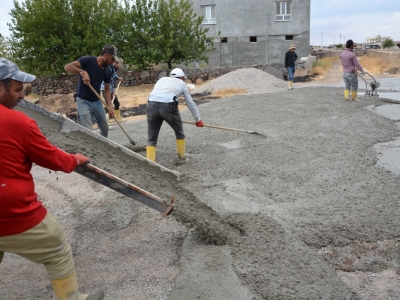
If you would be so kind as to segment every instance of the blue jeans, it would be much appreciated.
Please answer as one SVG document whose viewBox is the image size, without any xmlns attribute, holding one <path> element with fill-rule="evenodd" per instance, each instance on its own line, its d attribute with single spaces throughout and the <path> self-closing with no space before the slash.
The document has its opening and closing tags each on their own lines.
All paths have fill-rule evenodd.
<svg viewBox="0 0 400 300">
<path fill-rule="evenodd" d="M 350 90 L 350 87 L 352 91 L 357 91 L 358 87 L 358 78 L 355 74 L 351 73 L 343 72 L 342 75 L 343 78 L 345 83 L 345 90 Z"/>
<path fill-rule="evenodd" d="M 294 74 L 295 72 L 295 68 L 288 67 L 287 69 L 288 73 L 288 81 L 293 81 Z"/>
<path fill-rule="evenodd" d="M 148 134 L 148 138 L 147 145 L 152 146 L 156 146 L 157 144 L 160 129 L 164 120 L 171 126 L 175 133 L 176 139 L 185 139 L 181 118 L 180 114 L 178 110 L 174 110 L 174 106 L 173 102 L 169 103 L 163 103 L 159 102 L 149 101 L 147 104 L 147 112 Z"/>
<path fill-rule="evenodd" d="M 108 124 L 105 113 L 103 105 L 100 100 L 92 102 L 77 97 L 76 100 L 78 113 L 80 120 L 81 125 L 89 129 L 93 130 L 92 123 L 92 114 L 95 118 L 97 123 L 100 130 L 100 135 L 101 135 L 107 138 L 108 136 Z"/>
</svg>

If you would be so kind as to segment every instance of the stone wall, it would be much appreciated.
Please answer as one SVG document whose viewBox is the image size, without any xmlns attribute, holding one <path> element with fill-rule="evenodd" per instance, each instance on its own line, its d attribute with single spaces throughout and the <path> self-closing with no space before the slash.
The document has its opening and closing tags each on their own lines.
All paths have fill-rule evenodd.
<svg viewBox="0 0 400 300">
<path fill-rule="evenodd" d="M 230 72 L 243 68 L 248 68 L 250 67 L 259 69 L 277 77 L 283 79 L 283 65 L 275 64 L 271 65 L 258 65 L 238 67 L 226 67 L 211 69 L 184 69 L 185 74 L 188 78 L 187 82 L 199 85 L 208 80 L 214 79 Z M 32 93 L 43 96 L 46 96 L 52 94 L 67 94 L 74 93 L 76 89 L 79 77 L 76 75 L 62 75 L 64 76 L 52 77 L 37 77 L 35 81 L 32 82 Z M 170 70 L 152 70 L 138 71 L 134 70 L 128 71 L 118 70 L 118 75 L 123 77 L 124 79 L 120 86 L 135 86 L 143 84 L 152 84 L 156 83 L 158 79 L 169 75 Z M 312 64 L 304 64 L 304 61 L 302 65 L 298 67 L 303 69 L 312 67 Z M 303 70 L 304 76 L 308 76 L 311 70 Z"/>
<path fill-rule="evenodd" d="M 64 76 L 52 77 L 37 77 L 35 81 L 32 82 L 32 93 L 39 95 L 46 96 L 52 94 L 67 94 L 75 92 L 77 85 L 79 76 L 75 75 L 62 75 Z M 118 70 L 118 75 L 123 77 L 124 79 L 120 86 L 135 86 L 143 84 L 152 84 L 156 83 L 158 79 L 169 75 L 170 70 L 152 70 L 138 71 L 134 70 L 128 71 Z M 208 69 L 190 69 L 184 70 L 189 82 L 189 81 L 195 84 L 200 84 L 205 81 L 216 78 L 227 73 L 242 68 L 240 67 L 224 67 L 226 68 Z M 269 66 L 250 66 L 263 70 Z"/>
<path fill-rule="evenodd" d="M 312 50 L 311 55 L 316 57 L 317 60 L 326 57 L 339 57 L 343 50 L 328 50 L 326 51 L 313 51 Z"/>
<path fill-rule="evenodd" d="M 367 56 L 382 59 L 387 63 L 395 66 L 400 67 L 400 49 L 393 49 L 389 50 L 366 50 Z"/>
</svg>

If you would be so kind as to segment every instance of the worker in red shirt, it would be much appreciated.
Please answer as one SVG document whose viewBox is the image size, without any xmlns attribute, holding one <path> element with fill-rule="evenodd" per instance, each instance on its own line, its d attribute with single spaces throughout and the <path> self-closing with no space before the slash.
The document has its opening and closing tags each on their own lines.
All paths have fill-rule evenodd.
<svg viewBox="0 0 400 300">
<path fill-rule="evenodd" d="M 5 252 L 14 253 L 33 262 L 43 264 L 52 283 L 57 299 L 64 299 L 95 300 L 103 298 L 103 289 L 95 289 L 89 294 L 81 294 L 78 290 L 74 262 L 70 245 L 61 226 L 39 201 L 34 190 L 34 181 L 30 172 L 33 163 L 45 168 L 55 171 L 71 172 L 78 166 L 88 162 L 88 158 L 81 154 L 69 154 L 51 144 L 41 132 L 35 121 L 31 119 L 21 112 L 14 110 L 19 100 L 24 98 L 23 83 L 33 81 L 36 77 L 30 74 L 21 72 L 15 64 L 4 58 L 0 58 L 0 167 L 0 264 Z"/>
</svg>

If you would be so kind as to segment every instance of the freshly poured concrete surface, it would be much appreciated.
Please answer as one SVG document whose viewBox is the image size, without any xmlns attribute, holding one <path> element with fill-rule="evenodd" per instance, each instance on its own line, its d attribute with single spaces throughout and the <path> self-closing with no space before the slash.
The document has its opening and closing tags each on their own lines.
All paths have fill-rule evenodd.
<svg viewBox="0 0 400 300">
<path fill-rule="evenodd" d="M 281 299 L 362 299 L 341 280 L 331 265 L 318 253 L 320 249 L 331 246 L 344 247 L 357 242 L 376 242 L 398 238 L 400 203 L 399 176 L 377 165 L 378 155 L 373 145 L 394 141 L 400 134 L 400 130 L 396 122 L 364 108 L 383 105 L 379 98 L 369 98 L 360 102 L 344 101 L 337 93 L 342 89 L 323 87 L 311 87 L 276 93 L 230 97 L 198 106 L 205 124 L 257 131 L 265 136 L 184 125 L 190 162 L 178 168 L 182 179 L 176 185 L 135 168 L 120 167 L 118 156 L 111 152 L 109 159 L 102 159 L 100 167 L 128 176 L 136 184 L 164 197 L 177 190 L 177 214 L 169 219 L 189 220 L 192 213 L 196 219 L 203 211 L 212 217 L 209 226 L 220 220 L 222 225 L 217 231 L 230 231 L 225 246 L 215 246 L 205 243 L 203 237 L 207 232 L 190 231 L 180 252 L 172 240 L 156 252 L 178 251 L 181 256 L 180 271 L 170 292 L 149 299 Z M 135 225 L 120 212 L 121 218 L 111 218 L 110 210 L 119 210 L 119 202 L 108 204 L 111 193 L 105 196 L 94 193 L 103 206 L 96 208 L 97 217 L 75 229 L 98 235 L 99 228 L 103 228 L 100 240 L 102 249 L 90 243 L 85 250 L 76 250 L 79 265 L 85 255 L 101 255 L 101 249 L 108 252 L 117 265 L 124 248 L 119 247 L 109 250 L 111 241 L 118 244 L 123 237 L 117 233 Z M 174 133 L 165 124 L 160 133 L 157 161 L 168 168 L 178 170 L 174 163 L 176 154 Z M 95 281 L 106 287 L 106 299 L 136 299 L 132 290 L 136 283 L 121 275 L 120 284 L 109 284 L 107 276 Z M 138 143 L 146 144 L 147 132 L 146 121 L 122 125 Z M 124 145 L 130 144 L 125 135 L 116 127 L 110 131 L 110 139 Z M 133 237 L 128 244 L 136 246 L 123 264 L 125 269 L 135 265 L 135 255 L 142 245 L 135 244 Z M 102 150 L 91 147 L 89 140 L 82 138 L 79 151 L 95 156 Z M 101 272 L 119 276 L 112 265 L 106 263 Z M 387 269 L 396 268 L 399 261 L 397 256 L 386 262 Z M 372 272 L 375 265 L 374 261 L 366 262 L 362 270 Z M 86 288 L 99 275 L 91 273 L 85 281 Z M 119 226 L 111 238 L 108 232 L 116 221 Z M 156 227 L 157 218 L 148 213 L 147 220 Z M 8 288 L 0 291 L 8 299 L 14 299 Z M 191 210 L 184 205 L 188 199 L 192 205 L 201 202 Z M 219 214 L 214 215 L 200 204 L 206 204 Z M 181 117 L 186 120 L 193 119 L 186 110 Z M 131 207 L 135 205 L 121 197 L 120 201 Z M 59 185 L 60 193 L 71 193 Z M 88 205 L 85 214 L 93 214 Z M 157 282 L 150 284 L 157 289 Z M 178 211 L 180 204 L 184 211 Z M 70 149 L 76 148 L 72 142 Z"/>
<path fill-rule="evenodd" d="M 359 241 L 378 241 L 397 237 L 399 205 L 399 177 L 376 165 L 377 155 L 373 147 L 377 143 L 394 140 L 400 133 L 394 122 L 362 108 L 371 105 L 382 106 L 381 99 L 371 97 L 359 102 L 345 101 L 337 94 L 341 89 L 321 87 L 260 95 L 238 96 L 199 106 L 204 122 L 215 125 L 252 130 L 264 134 L 267 138 L 248 134 L 186 125 L 187 150 L 192 156 L 191 161 L 179 169 L 186 177 L 185 185 L 203 201 L 235 224 L 244 233 L 242 244 L 232 244 L 232 253 L 236 272 L 243 284 L 261 298 L 282 299 L 294 298 L 299 299 L 332 298 L 345 299 L 359 297 L 340 281 L 336 274 L 317 254 L 319 249 L 328 245 L 343 246 Z M 171 168 L 175 150 L 173 132 L 165 125 L 160 136 L 158 162 Z M 177 283 L 183 288 L 174 290 L 170 299 L 183 299 L 190 290 L 196 291 L 196 285 L 183 273 Z M 146 141 L 146 122 L 135 123 L 132 132 L 142 132 L 135 137 L 139 140 Z M 207 291 L 220 288 L 218 282 L 199 275 Z M 200 257 L 204 250 L 200 244 L 197 248 Z M 183 119 L 191 120 L 191 116 L 185 111 Z M 201 262 L 192 260 L 192 270 Z M 111 135 L 123 139 L 116 130 Z M 192 245 L 191 253 L 196 253 L 196 245 Z"/>
<path fill-rule="evenodd" d="M 397 175 L 400 175 L 400 137 L 395 140 L 384 143 L 380 143 L 374 146 L 378 154 L 379 154 L 378 165 L 385 168 L 390 171 Z M 397 121 L 398 127 L 400 124 L 398 121 L 400 121 L 400 101 L 399 104 L 391 104 L 383 105 L 375 107 L 368 108 L 375 112 L 379 115 L 383 116 L 392 120 Z"/>
</svg>

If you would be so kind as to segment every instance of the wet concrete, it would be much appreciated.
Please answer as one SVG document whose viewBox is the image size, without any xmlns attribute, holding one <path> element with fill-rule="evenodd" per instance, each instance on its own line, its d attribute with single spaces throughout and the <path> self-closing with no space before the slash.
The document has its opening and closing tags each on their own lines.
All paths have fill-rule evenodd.
<svg viewBox="0 0 400 300">
<path fill-rule="evenodd" d="M 104 170 L 157 196 L 165 200 L 170 199 L 174 196 L 178 204 L 174 211 L 174 216 L 182 223 L 191 225 L 199 230 L 202 234 L 202 240 L 208 243 L 217 244 L 225 244 L 228 236 L 235 233 L 235 230 L 229 226 L 211 209 L 202 203 L 189 191 L 185 189 L 174 180 L 170 180 L 164 176 L 160 176 L 160 172 L 154 172 L 147 162 L 143 162 L 139 164 L 137 160 L 122 152 L 118 149 L 114 148 L 98 139 L 78 131 L 73 131 L 66 133 L 61 133 L 59 123 L 37 112 L 24 108 L 17 108 L 36 120 L 41 130 L 46 136 L 51 143 L 69 153 L 84 153 L 90 160 L 91 164 L 99 167 Z"/>
<path fill-rule="evenodd" d="M 400 103 L 400 92 L 380 92 L 379 95 L 382 98 L 395 100 L 399 101 L 399 105 Z"/>
<path fill-rule="evenodd" d="M 400 138 L 395 139 L 395 140 L 384 143 L 375 144 L 374 148 L 377 152 L 379 154 L 379 158 L 377 164 L 382 167 L 392 172 L 397 175 L 400 175 Z M 378 106 L 372 106 L 367 108 L 379 115 L 392 120 L 397 121 L 396 125 L 400 127 L 400 101 L 399 104 L 389 104 Z"/>
<path fill-rule="evenodd" d="M 378 156 L 373 145 L 394 141 L 400 134 L 400 130 L 395 121 L 377 114 L 370 108 L 383 106 L 381 100 L 372 97 L 360 102 L 345 101 L 337 94 L 341 89 L 325 87 L 314 87 L 269 94 L 237 96 L 204 104 L 199 107 L 205 123 L 260 132 L 267 137 L 185 125 L 190 162 L 178 168 L 175 164 L 175 140 L 172 130 L 167 126 L 162 127 L 156 161 L 169 168 L 178 170 L 183 176 L 178 184 L 142 171 L 127 161 L 120 168 L 119 159 L 92 141 L 77 136 L 73 142 L 64 136 L 60 141 L 49 133 L 49 138 L 71 152 L 77 150 L 89 155 L 95 164 L 113 172 L 120 172 L 123 177 L 161 197 L 166 197 L 172 193 L 178 195 L 177 209 L 172 216 L 190 223 L 191 218 L 197 230 L 191 232 L 184 244 L 180 263 L 184 272 L 176 279 L 176 287 L 168 299 L 356 299 L 361 298 L 339 278 L 329 263 L 317 256 L 319 249 L 330 245 L 342 247 L 358 241 L 377 241 L 398 238 L 399 217 L 400 177 L 377 164 Z M 123 124 L 134 139 L 145 144 L 147 128 L 146 121 Z M 121 144 L 127 144 L 126 138 L 120 130 L 112 129 L 109 138 Z M 226 240 L 226 246 L 213 246 L 203 236 L 220 237 Z M 221 293 L 221 287 L 236 285 L 231 293 Z M 183 119 L 190 120 L 190 113 L 186 111 L 182 113 Z M 211 256 L 204 257 L 204 251 Z"/>
</svg>

